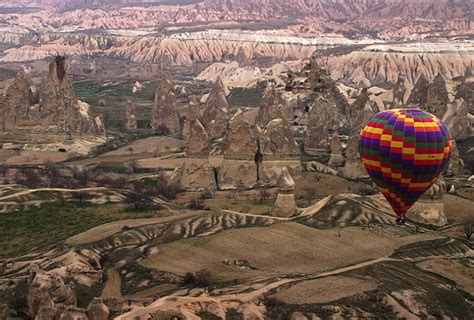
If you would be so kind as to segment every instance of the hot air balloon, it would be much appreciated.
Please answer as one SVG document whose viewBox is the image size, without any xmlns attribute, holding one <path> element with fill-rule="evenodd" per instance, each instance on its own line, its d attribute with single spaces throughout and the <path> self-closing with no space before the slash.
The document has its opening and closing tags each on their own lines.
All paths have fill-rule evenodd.
<svg viewBox="0 0 474 320">
<path fill-rule="evenodd" d="M 438 118 L 431 114 L 418 109 L 393 109 L 380 112 L 372 117 L 367 124 L 361 131 L 359 142 L 359 152 L 363 163 L 369 175 L 391 205 L 397 216 L 397 225 L 404 223 L 404 218 L 407 211 L 430 187 L 445 169 L 449 160 L 452 142 L 446 127 Z"/>
</svg>

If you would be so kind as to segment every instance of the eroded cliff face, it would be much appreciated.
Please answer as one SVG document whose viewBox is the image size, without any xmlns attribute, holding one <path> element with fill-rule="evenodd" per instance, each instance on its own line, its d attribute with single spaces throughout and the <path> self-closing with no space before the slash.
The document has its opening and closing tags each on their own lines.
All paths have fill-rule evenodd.
<svg viewBox="0 0 474 320">
<path fill-rule="evenodd" d="M 354 85 L 367 86 L 379 85 L 387 82 L 396 83 L 402 75 L 406 84 L 413 86 L 422 75 L 429 81 L 434 80 L 439 74 L 447 79 L 451 79 L 462 76 L 471 68 L 474 62 L 474 49 L 471 43 L 450 41 L 446 42 L 440 42 L 390 45 L 386 44 L 372 45 L 345 53 L 329 55 L 317 55 L 318 63 L 326 69 L 331 71 L 331 77 L 338 81 Z"/>
<path fill-rule="evenodd" d="M 56 56 L 49 66 L 49 71 L 38 85 L 32 82 L 30 71 L 26 69 L 20 70 L 12 84 L 6 91 L 2 104 L 3 121 L 2 126 L 3 130 L 13 130 L 17 129 L 32 130 L 46 130 L 53 133 L 66 133 L 83 135 L 101 135 L 105 133 L 103 122 L 100 116 L 93 116 L 88 104 L 78 99 L 66 73 L 65 58 L 61 56 Z"/>
</svg>

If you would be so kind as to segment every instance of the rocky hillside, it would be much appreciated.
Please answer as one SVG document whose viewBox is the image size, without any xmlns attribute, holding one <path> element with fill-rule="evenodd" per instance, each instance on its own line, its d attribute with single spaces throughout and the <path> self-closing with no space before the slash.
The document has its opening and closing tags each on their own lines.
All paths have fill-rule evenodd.
<svg viewBox="0 0 474 320">
<path fill-rule="evenodd" d="M 404 43 L 396 44 L 383 44 L 371 45 L 348 52 L 334 53 L 329 50 L 325 52 L 316 53 L 319 64 L 331 71 L 331 75 L 335 80 L 366 86 L 388 82 L 396 83 L 399 76 L 404 76 L 412 86 L 421 75 L 432 81 L 440 73 L 445 77 L 450 79 L 465 75 L 466 70 L 473 67 L 474 61 L 474 47 L 471 41 L 443 41 L 441 42 Z"/>
<path fill-rule="evenodd" d="M 86 134 L 99 135 L 105 133 L 103 122 L 100 115 L 95 117 L 91 114 L 90 106 L 77 98 L 66 72 L 65 57 L 58 56 L 49 64 L 49 71 L 38 84 L 33 81 L 30 70 L 24 69 L 19 71 L 11 85 L 7 87 L 5 94 L 0 102 L 0 108 L 2 115 L 1 131 L 9 131 L 17 129 L 47 131 L 53 133 L 65 133 L 72 139 L 72 134 Z"/>
</svg>

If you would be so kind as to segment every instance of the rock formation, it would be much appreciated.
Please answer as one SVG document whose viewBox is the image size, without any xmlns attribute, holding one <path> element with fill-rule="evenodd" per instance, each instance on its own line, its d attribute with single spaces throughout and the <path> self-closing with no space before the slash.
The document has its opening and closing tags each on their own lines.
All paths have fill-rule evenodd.
<svg viewBox="0 0 474 320">
<path fill-rule="evenodd" d="M 183 189 L 194 190 L 203 190 L 205 189 L 216 190 L 217 187 L 213 168 L 210 165 L 207 161 L 204 162 L 195 161 L 191 162 L 185 162 L 180 169 L 178 174 L 179 178 L 179 183 Z"/>
<path fill-rule="evenodd" d="M 56 273 L 51 272 L 47 272 L 38 269 L 30 275 L 29 282 L 29 288 L 26 299 L 27 301 L 28 313 L 32 318 L 39 319 L 54 319 L 57 317 L 63 319 L 68 319 L 69 307 L 76 308 L 77 300 L 74 285 L 65 283 L 63 278 Z M 83 319 L 79 317 L 78 319 Z"/>
<path fill-rule="evenodd" d="M 191 125 L 193 122 L 200 119 L 200 117 L 199 102 L 195 96 L 192 96 L 189 101 L 183 129 L 183 137 L 185 140 L 189 138 L 190 135 Z"/>
<path fill-rule="evenodd" d="M 333 134 L 332 138 L 330 140 L 330 149 L 331 153 L 330 158 L 328 164 L 329 167 L 335 168 L 340 167 L 344 165 L 344 159 L 342 153 L 342 147 L 340 139 L 338 134 Z"/>
<path fill-rule="evenodd" d="M 226 158 L 253 160 L 258 150 L 258 140 L 257 129 L 246 121 L 244 117 L 244 113 L 239 109 L 237 113 L 230 120 L 223 144 L 222 149 Z"/>
<path fill-rule="evenodd" d="M 294 195 L 295 186 L 295 182 L 293 178 L 286 167 L 283 167 L 277 183 L 278 193 L 273 205 L 271 215 L 278 217 L 290 217 L 294 215 L 296 211 L 296 203 Z"/>
<path fill-rule="evenodd" d="M 335 81 L 331 77 L 327 70 L 320 67 L 314 58 L 313 58 L 310 63 L 307 67 L 309 72 L 308 73 L 308 77 L 309 87 L 314 91 L 322 91 L 332 89 L 335 85 Z"/>
<path fill-rule="evenodd" d="M 469 137 L 473 135 L 474 131 L 473 124 L 469 116 L 469 111 L 466 102 L 462 99 L 458 100 L 455 100 L 452 104 L 448 104 L 447 111 L 442 119 L 451 134 L 452 140 L 461 139 Z"/>
<path fill-rule="evenodd" d="M 434 81 L 429 85 L 427 93 L 427 103 L 423 109 L 435 115 L 439 118 L 442 119 L 444 115 L 447 110 L 447 106 L 449 102 L 448 89 L 447 91 L 446 81 L 444 77 L 440 74 L 438 74 Z"/>
<path fill-rule="evenodd" d="M 449 160 L 447 171 L 446 170 L 447 175 L 452 176 L 462 174 L 464 166 L 463 160 L 460 157 L 459 148 L 458 150 L 456 142 L 454 139 L 452 142 L 450 159 Z"/>
<path fill-rule="evenodd" d="M 202 117 L 202 123 L 206 129 L 211 139 L 214 139 L 222 137 L 226 131 L 229 118 L 229 108 L 225 94 L 225 88 L 222 81 L 219 77 L 214 84 L 212 89 L 207 100 L 204 105 Z"/>
<path fill-rule="evenodd" d="M 210 149 L 209 137 L 204 127 L 198 119 L 191 122 L 189 126 L 189 135 L 186 141 L 185 149 L 187 154 L 194 155 L 204 155 L 209 153 Z"/>
<path fill-rule="evenodd" d="M 466 73 L 462 82 L 458 85 L 456 95 L 456 99 L 463 99 L 466 103 L 468 107 L 469 112 L 474 115 L 474 77 L 472 74 L 470 69 L 468 69 Z"/>
<path fill-rule="evenodd" d="M 256 122 L 262 129 L 272 120 L 278 118 L 286 119 L 287 121 L 291 120 L 290 110 L 284 107 L 284 101 L 282 100 L 280 91 L 277 90 L 273 82 L 269 81 L 263 93 L 262 99 L 257 116 Z"/>
<path fill-rule="evenodd" d="M 293 136 L 290 126 L 286 120 L 282 119 L 272 119 L 264 129 L 259 140 L 260 152 L 263 156 L 264 160 L 273 158 L 273 159 L 277 158 L 281 159 L 287 157 L 293 158 L 300 156 L 300 150 Z"/>
<path fill-rule="evenodd" d="M 446 184 L 443 177 L 441 175 L 435 182 L 413 206 L 407 213 L 408 218 L 417 222 L 437 226 L 444 226 L 448 222 L 444 211 L 444 204 L 442 199 L 446 192 Z"/>
<path fill-rule="evenodd" d="M 166 73 L 161 80 L 159 85 L 155 93 L 154 103 L 151 116 L 151 125 L 154 130 L 162 130 L 166 128 L 172 132 L 176 132 L 180 130 L 180 124 L 179 115 L 177 110 L 175 93 L 173 91 L 173 84 L 170 73 Z"/>
<path fill-rule="evenodd" d="M 127 130 L 133 130 L 137 129 L 136 109 L 134 104 L 132 103 L 130 99 L 127 99 L 125 106 L 126 126 Z"/>
<path fill-rule="evenodd" d="M 257 167 L 254 161 L 243 160 L 229 159 L 225 159 L 221 165 L 223 166 L 218 169 L 218 185 L 220 189 L 225 190 L 234 189 L 239 184 L 249 189 L 255 187 L 257 180 Z"/>
<path fill-rule="evenodd" d="M 89 305 L 87 309 L 87 312 L 88 320 L 108 320 L 108 319 L 110 312 L 108 308 L 103 302 L 101 298 L 94 298 Z"/>
<path fill-rule="evenodd" d="M 342 111 L 333 94 L 325 94 L 323 95 L 319 95 L 312 104 L 312 108 L 308 117 L 308 123 L 305 144 L 305 151 L 309 153 L 318 153 L 318 150 L 323 150 L 324 153 L 329 145 L 330 136 L 334 133 L 338 133 L 340 129 L 347 125 L 348 123 L 346 116 Z"/>
<path fill-rule="evenodd" d="M 407 101 L 407 105 L 419 108 L 423 108 L 426 106 L 428 99 L 428 91 L 430 84 L 427 78 L 422 74 L 418 79 L 415 84 L 413 88 Z"/>
<path fill-rule="evenodd" d="M 393 100 L 391 106 L 391 108 L 396 108 L 405 107 L 411 92 L 411 86 L 406 80 L 405 76 L 400 75 L 398 78 L 397 82 L 394 87 L 393 92 L 394 99 Z"/>
<path fill-rule="evenodd" d="M 58 56 L 49 64 L 49 72 L 38 85 L 33 84 L 29 70 L 23 69 L 18 73 L 12 85 L 8 88 L 1 108 L 3 116 L 2 129 L 7 130 L 21 129 L 26 130 L 46 130 L 56 133 L 66 133 L 90 135 L 99 135 L 105 133 L 101 119 L 91 115 L 90 106 L 86 103 L 78 99 L 66 72 L 66 58 Z"/>
<path fill-rule="evenodd" d="M 342 171 L 343 176 L 348 179 L 359 179 L 364 177 L 368 177 L 367 171 L 365 169 L 360 159 L 358 143 L 359 143 L 359 135 L 353 135 L 349 140 L 345 149 L 345 162 L 344 167 Z"/>
</svg>

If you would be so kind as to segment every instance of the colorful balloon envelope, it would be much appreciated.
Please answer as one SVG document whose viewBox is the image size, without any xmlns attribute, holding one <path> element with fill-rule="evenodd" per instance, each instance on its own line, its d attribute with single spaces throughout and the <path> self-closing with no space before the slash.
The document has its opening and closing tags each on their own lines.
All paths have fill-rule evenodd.
<svg viewBox="0 0 474 320">
<path fill-rule="evenodd" d="M 359 143 L 360 156 L 368 173 L 390 204 L 397 215 L 403 217 L 407 211 L 430 187 L 445 169 L 449 160 L 452 142 L 446 127 L 438 118 L 433 115 L 418 109 L 391 109 L 376 114 L 361 131 Z"/>
</svg>

